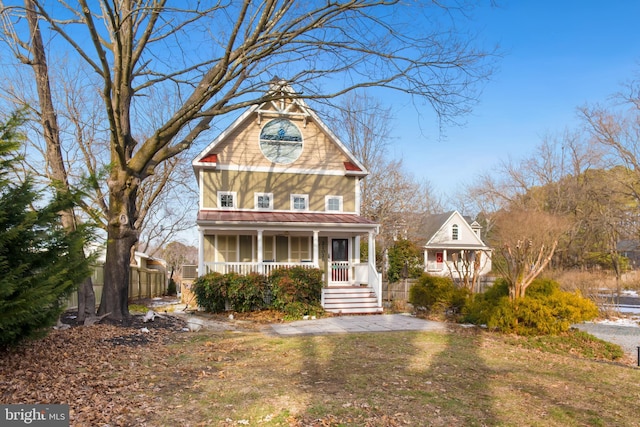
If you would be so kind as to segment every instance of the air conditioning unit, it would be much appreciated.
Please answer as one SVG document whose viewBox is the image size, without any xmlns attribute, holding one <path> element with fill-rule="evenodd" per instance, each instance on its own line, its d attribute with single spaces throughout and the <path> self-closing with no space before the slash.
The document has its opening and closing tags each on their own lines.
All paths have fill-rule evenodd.
<svg viewBox="0 0 640 427">
<path fill-rule="evenodd" d="M 182 278 L 185 279 L 196 279 L 198 276 L 197 265 L 183 265 L 182 268 Z"/>
</svg>

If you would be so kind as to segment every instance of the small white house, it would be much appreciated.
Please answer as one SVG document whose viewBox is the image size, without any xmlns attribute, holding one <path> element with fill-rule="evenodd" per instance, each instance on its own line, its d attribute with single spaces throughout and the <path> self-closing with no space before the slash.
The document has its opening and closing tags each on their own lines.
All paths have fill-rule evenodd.
<svg viewBox="0 0 640 427">
<path fill-rule="evenodd" d="M 455 279 L 459 279 L 466 274 L 474 275 L 476 268 L 480 277 L 488 274 L 491 270 L 491 249 L 482 241 L 481 234 L 482 227 L 475 221 L 471 222 L 457 211 L 452 211 L 447 213 L 431 215 L 425 221 L 424 231 L 427 241 L 424 247 L 424 257 L 425 271 L 430 274 L 440 276 L 450 276 Z"/>
</svg>

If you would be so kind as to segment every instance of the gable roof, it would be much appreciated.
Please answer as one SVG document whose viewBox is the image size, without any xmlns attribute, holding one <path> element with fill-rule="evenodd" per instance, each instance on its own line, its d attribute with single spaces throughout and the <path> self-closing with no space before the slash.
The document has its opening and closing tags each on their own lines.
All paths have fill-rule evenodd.
<svg viewBox="0 0 640 427">
<path fill-rule="evenodd" d="M 276 113 L 283 116 L 288 116 L 292 115 L 303 116 L 305 121 L 311 120 L 325 133 L 339 150 L 344 154 L 348 161 L 343 162 L 345 175 L 366 176 L 368 172 L 364 166 L 346 146 L 302 99 L 296 97 L 296 93 L 286 81 L 275 78 L 268 93 L 279 93 L 278 99 L 255 105 L 249 108 L 242 114 L 203 150 L 196 156 L 192 162 L 194 170 L 205 167 L 216 167 L 218 158 L 216 149 L 236 129 L 255 115 L 259 116 L 264 113 L 272 114 Z M 290 100 L 289 104 L 284 105 L 283 100 Z"/>
<path fill-rule="evenodd" d="M 423 222 L 424 232 L 427 242 L 425 245 L 426 248 L 450 248 L 469 249 L 476 248 L 488 249 L 484 242 L 479 238 L 474 229 L 480 227 L 478 223 L 473 220 L 473 227 L 470 223 L 471 219 L 465 217 L 455 210 L 440 214 L 435 214 L 427 216 Z M 460 227 L 466 227 L 468 232 L 464 234 L 472 237 L 471 241 L 466 241 L 436 240 L 439 236 L 448 235 L 448 230 L 443 230 L 450 225 L 453 225 L 453 221 Z M 461 221 L 455 221 L 456 217 Z"/>
<path fill-rule="evenodd" d="M 437 233 L 445 224 L 452 215 L 453 211 L 448 212 L 439 214 L 434 214 L 426 216 L 423 221 L 423 231 L 424 235 L 427 240 L 427 243 L 429 243 Z"/>
</svg>

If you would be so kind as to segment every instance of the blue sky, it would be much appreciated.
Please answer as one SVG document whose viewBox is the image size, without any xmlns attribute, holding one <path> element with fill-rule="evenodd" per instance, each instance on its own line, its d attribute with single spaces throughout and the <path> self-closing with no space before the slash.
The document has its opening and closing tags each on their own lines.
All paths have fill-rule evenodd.
<svg viewBox="0 0 640 427">
<path fill-rule="evenodd" d="M 630 0 L 535 0 L 511 1 L 501 0 L 499 8 L 485 8 L 475 13 L 475 22 L 487 44 L 498 43 L 504 53 L 497 71 L 484 88 L 480 101 L 472 114 L 464 118 L 466 125 L 459 127 L 447 127 L 441 135 L 430 113 L 419 114 L 412 106 L 396 109 L 394 128 L 398 137 L 394 142 L 392 154 L 403 159 L 405 166 L 419 179 L 428 179 L 436 192 L 443 193 L 456 190 L 460 184 L 470 182 L 481 172 L 492 170 L 500 160 L 517 159 L 532 154 L 545 135 L 560 135 L 566 129 L 575 130 L 580 124 L 576 113 L 577 107 L 600 102 L 606 102 L 611 95 L 620 90 L 623 83 L 640 74 L 640 1 Z"/>
</svg>

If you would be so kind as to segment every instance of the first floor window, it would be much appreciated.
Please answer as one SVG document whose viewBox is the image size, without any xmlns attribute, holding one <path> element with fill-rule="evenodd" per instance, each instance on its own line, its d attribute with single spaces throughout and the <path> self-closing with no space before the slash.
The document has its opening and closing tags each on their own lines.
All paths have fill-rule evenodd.
<svg viewBox="0 0 640 427">
<path fill-rule="evenodd" d="M 217 241 L 218 261 L 223 262 L 238 262 L 238 251 L 237 236 L 233 235 L 217 235 Z"/>
<path fill-rule="evenodd" d="M 309 260 L 311 256 L 310 253 L 310 241 L 309 237 L 300 237 L 292 236 L 290 239 L 290 260 L 294 262 L 299 262 L 303 260 Z"/>
</svg>

